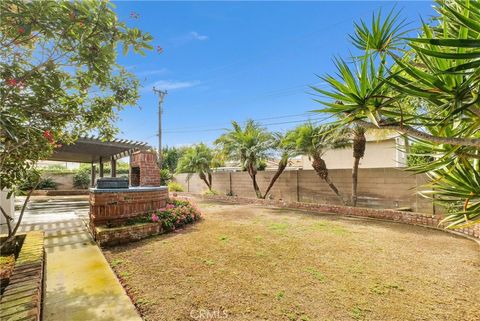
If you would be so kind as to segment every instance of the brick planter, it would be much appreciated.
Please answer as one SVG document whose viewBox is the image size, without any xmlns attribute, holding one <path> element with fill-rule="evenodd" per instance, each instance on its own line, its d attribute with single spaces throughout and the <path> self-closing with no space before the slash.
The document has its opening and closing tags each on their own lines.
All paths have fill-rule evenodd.
<svg viewBox="0 0 480 321">
<path fill-rule="evenodd" d="M 137 241 L 148 237 L 154 235 L 164 233 L 159 223 L 145 223 L 143 224 L 139 224 L 116 227 L 112 228 L 104 227 L 100 226 L 95 228 L 96 242 L 101 246 L 112 246 L 120 244 L 128 243 L 133 241 Z"/>
<path fill-rule="evenodd" d="M 453 229 L 447 229 L 440 223 L 443 217 L 438 215 L 437 216 L 428 214 L 413 212 L 409 212 L 386 209 L 379 209 L 355 207 L 325 204 L 294 202 L 289 202 L 278 200 L 270 200 L 249 198 L 225 196 L 221 195 L 195 195 L 207 199 L 216 200 L 225 202 L 245 204 L 255 204 L 265 206 L 271 206 L 283 208 L 289 208 L 305 210 L 314 212 L 329 213 L 348 216 L 372 218 L 392 221 L 402 223 L 423 226 L 442 230 L 448 232 L 465 235 L 476 239 L 480 239 L 480 223 L 467 228 Z"/>
<path fill-rule="evenodd" d="M 27 233 L 18 257 L 15 263 L 15 267 L 12 274 L 8 285 L 0 300 L 0 315 L 2 320 L 41 320 L 42 310 L 44 263 L 45 258 L 44 245 L 44 234 L 40 231 L 36 231 Z"/>
<path fill-rule="evenodd" d="M 167 187 L 140 187 L 136 188 L 113 190 L 90 189 L 90 196 L 89 200 L 90 204 L 90 221 L 93 231 L 95 226 L 108 224 L 116 225 L 120 225 L 130 218 L 149 213 L 164 207 L 168 198 L 168 191 Z"/>
</svg>

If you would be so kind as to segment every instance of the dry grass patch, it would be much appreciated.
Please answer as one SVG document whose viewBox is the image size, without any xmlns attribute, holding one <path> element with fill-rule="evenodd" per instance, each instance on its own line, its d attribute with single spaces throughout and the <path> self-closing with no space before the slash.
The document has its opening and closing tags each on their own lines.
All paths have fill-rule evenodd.
<svg viewBox="0 0 480 321">
<path fill-rule="evenodd" d="M 200 202 L 204 212 L 204 220 L 179 232 L 160 236 L 128 245 L 106 250 L 105 255 L 130 292 L 146 320 L 193 320 L 202 311 L 223 313 L 210 315 L 215 321 L 226 315 L 226 320 L 475 320 L 480 307 L 479 301 L 474 299 L 480 292 L 480 261 L 478 245 L 469 240 L 438 231 L 386 222 L 310 214 L 298 211 L 250 206 Z"/>
</svg>

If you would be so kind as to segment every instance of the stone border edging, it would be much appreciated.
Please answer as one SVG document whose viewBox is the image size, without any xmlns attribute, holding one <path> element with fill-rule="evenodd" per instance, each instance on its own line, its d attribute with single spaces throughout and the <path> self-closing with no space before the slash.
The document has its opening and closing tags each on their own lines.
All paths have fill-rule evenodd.
<svg viewBox="0 0 480 321">
<path fill-rule="evenodd" d="M 217 200 L 232 203 L 261 205 L 312 211 L 317 212 L 330 213 L 347 216 L 369 218 L 384 220 L 413 225 L 421 226 L 441 230 L 446 232 L 471 238 L 475 240 L 480 244 L 480 223 L 467 228 L 462 228 L 453 230 L 445 229 L 441 223 L 442 217 L 423 213 L 400 211 L 389 209 L 381 209 L 354 207 L 326 204 L 295 202 L 289 202 L 278 200 L 271 200 L 248 198 L 234 196 L 212 195 L 205 195 L 189 193 L 177 193 L 180 195 L 193 195 L 208 200 Z"/>
<path fill-rule="evenodd" d="M 3 320 L 33 320 L 40 321 L 42 316 L 43 283 L 45 254 L 44 247 L 44 233 L 40 230 L 27 233 L 8 284 L 0 300 L 0 314 Z"/>
</svg>

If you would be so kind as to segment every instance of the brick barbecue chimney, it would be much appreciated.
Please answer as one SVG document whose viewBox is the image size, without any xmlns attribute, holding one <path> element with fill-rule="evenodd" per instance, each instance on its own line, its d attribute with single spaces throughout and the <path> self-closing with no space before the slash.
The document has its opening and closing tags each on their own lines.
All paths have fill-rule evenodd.
<svg viewBox="0 0 480 321">
<path fill-rule="evenodd" d="M 144 186 L 157 187 L 161 185 L 160 173 L 159 169 L 157 165 L 157 156 L 155 152 L 151 151 L 138 151 L 131 154 L 130 165 L 130 185 L 134 187 L 137 186 Z"/>
</svg>

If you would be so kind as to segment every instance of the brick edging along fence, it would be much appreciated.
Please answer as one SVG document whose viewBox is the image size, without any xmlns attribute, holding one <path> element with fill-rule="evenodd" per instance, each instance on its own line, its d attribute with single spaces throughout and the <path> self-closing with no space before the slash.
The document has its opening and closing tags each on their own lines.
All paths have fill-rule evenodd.
<svg viewBox="0 0 480 321">
<path fill-rule="evenodd" d="M 347 216 L 362 217 L 385 220 L 407 224 L 416 225 L 433 228 L 452 233 L 458 234 L 462 234 L 475 239 L 480 240 L 480 223 L 470 227 L 451 230 L 445 228 L 441 221 L 443 217 L 439 215 L 434 215 L 422 213 L 401 211 L 388 209 L 378 209 L 335 205 L 315 203 L 293 202 L 288 202 L 280 200 L 272 200 L 248 198 L 234 196 L 212 195 L 205 195 L 189 193 L 177 193 L 180 195 L 193 195 L 208 200 L 215 200 L 232 203 L 249 204 L 306 210 L 316 212 L 329 213 Z"/>
</svg>

